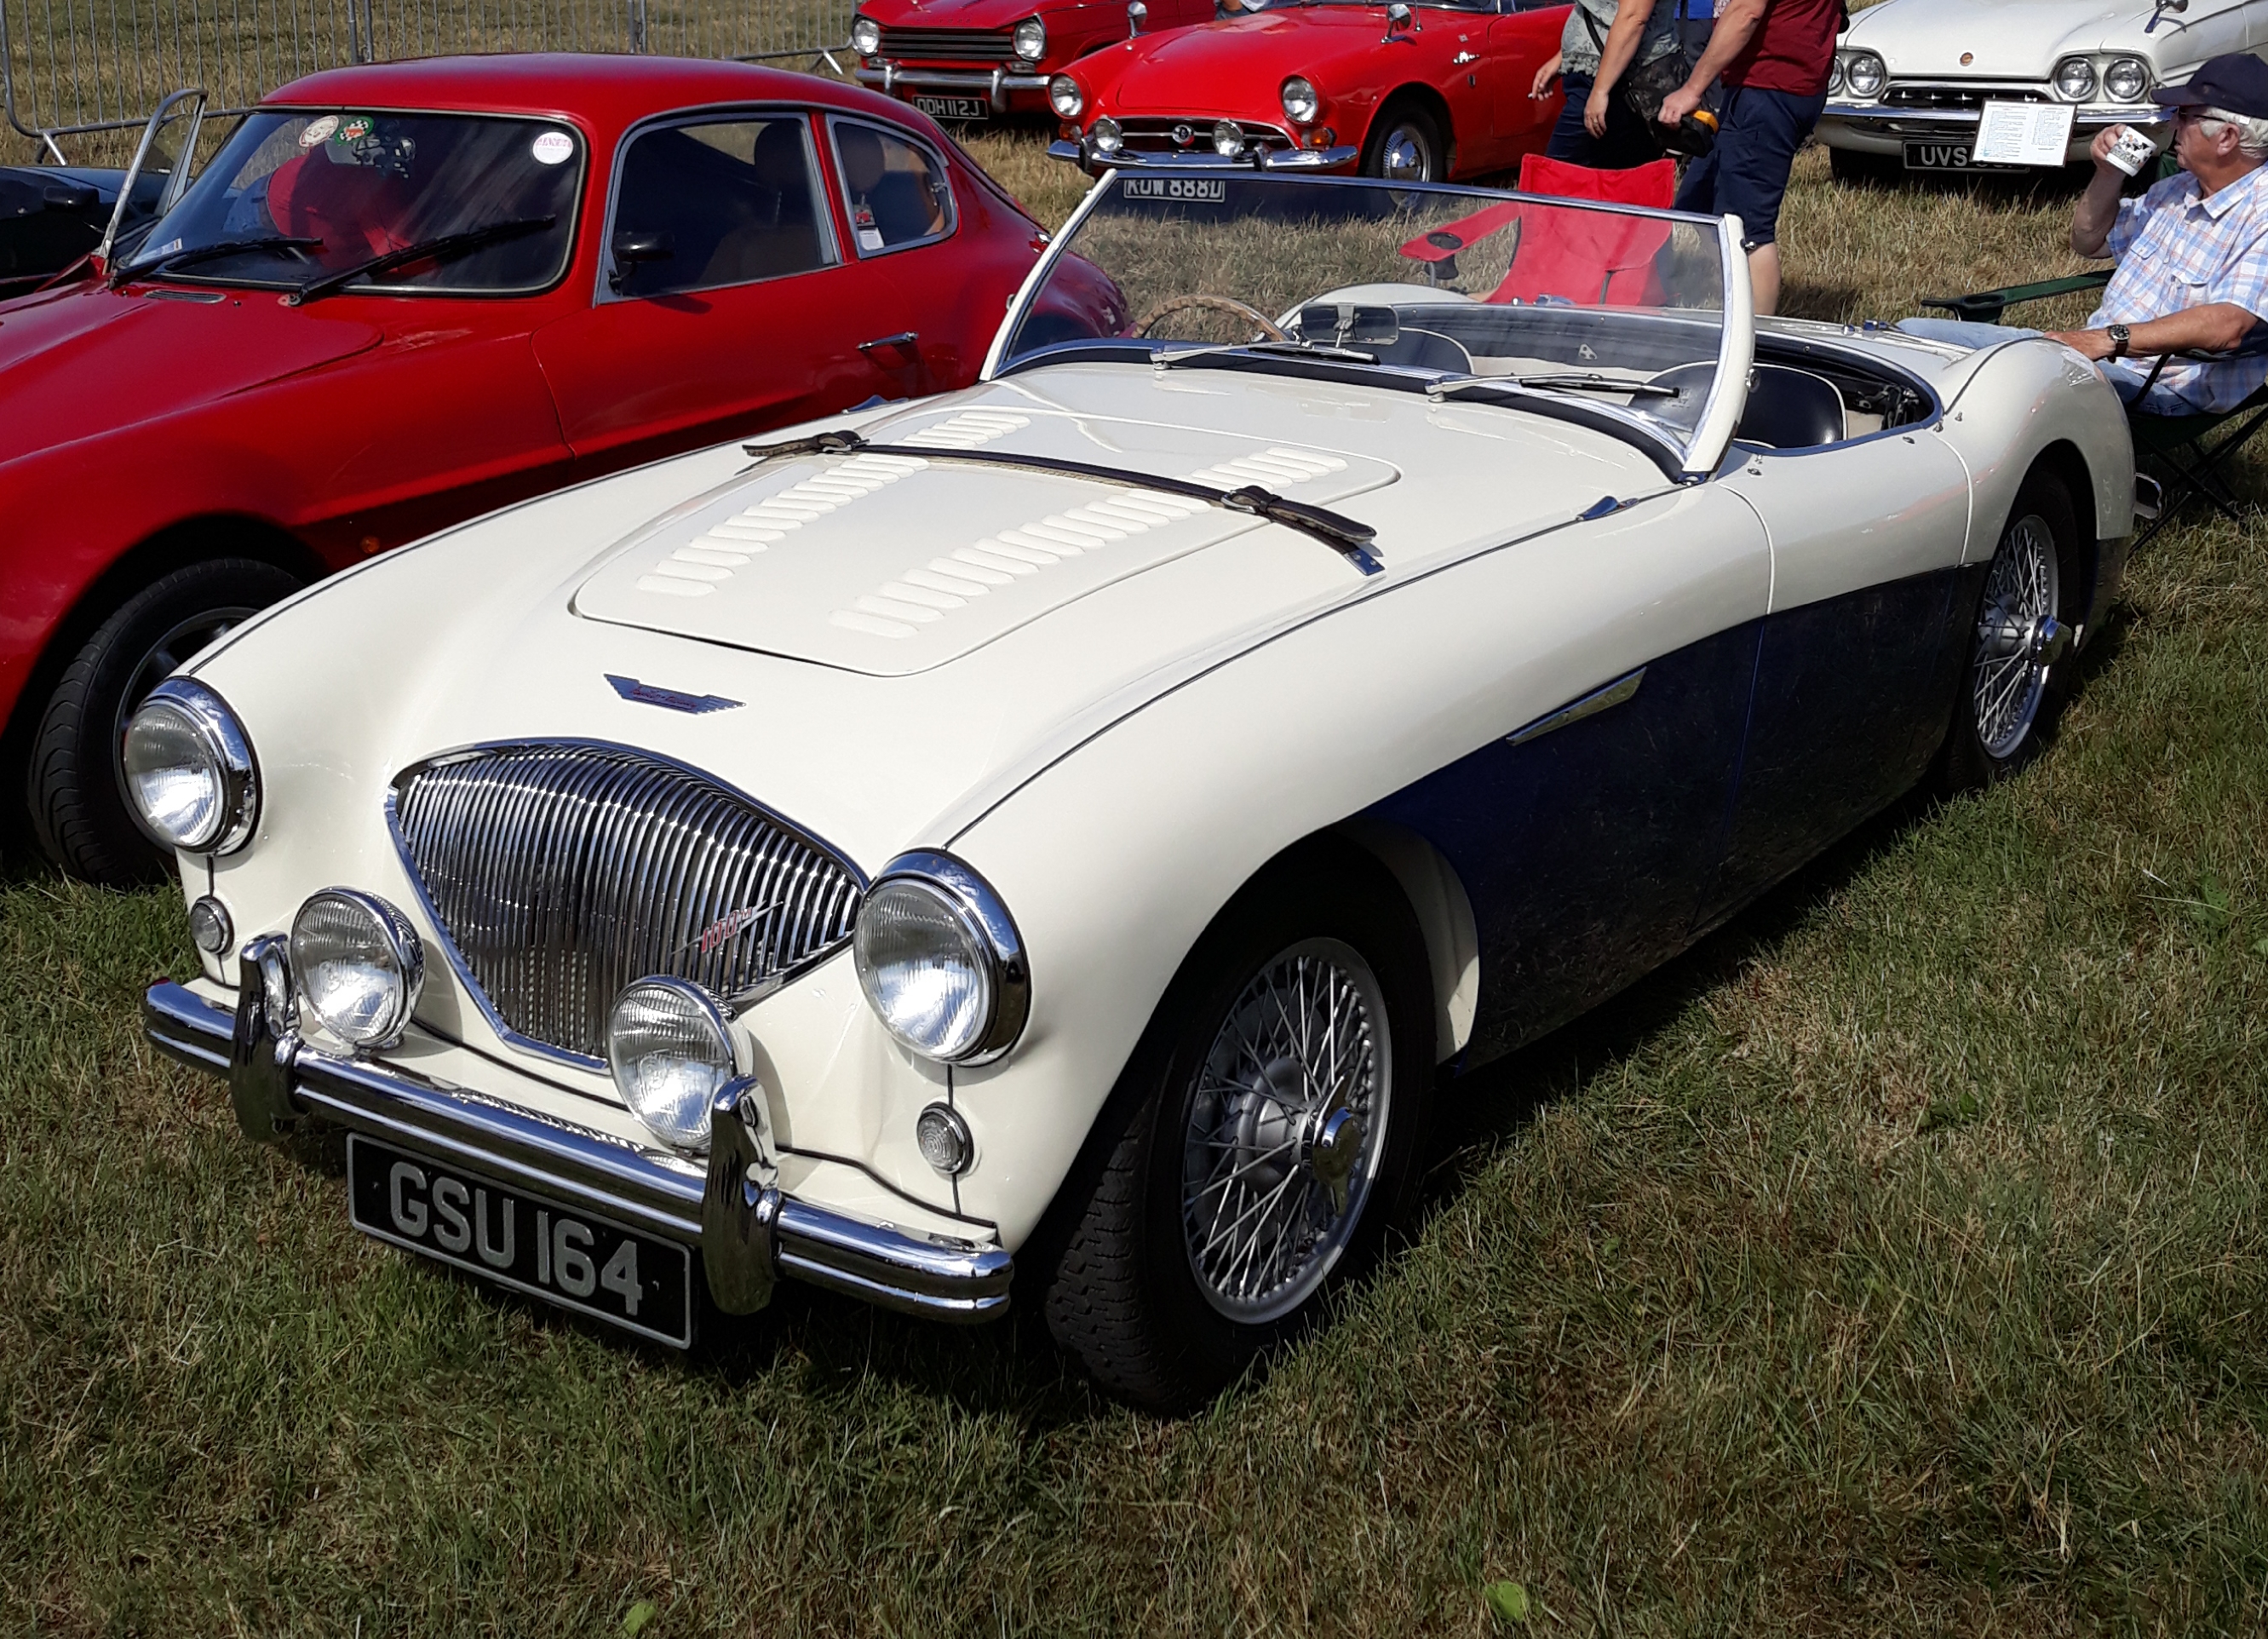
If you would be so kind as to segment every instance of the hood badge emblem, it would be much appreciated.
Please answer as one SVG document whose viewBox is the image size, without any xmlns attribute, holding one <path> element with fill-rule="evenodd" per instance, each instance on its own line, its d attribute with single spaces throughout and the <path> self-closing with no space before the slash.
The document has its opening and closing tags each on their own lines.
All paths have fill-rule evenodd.
<svg viewBox="0 0 2268 1639">
<path fill-rule="evenodd" d="M 745 703 L 713 695 L 693 695 L 643 683 L 632 677 L 605 674 L 606 680 L 625 701 L 659 706 L 692 714 L 703 714 L 740 707 Z"/>
<path fill-rule="evenodd" d="M 1974 63 L 1974 52 L 1965 52 L 1961 55 L 1960 62 L 1962 65 L 1966 66 Z"/>
<path fill-rule="evenodd" d="M 786 901 L 777 901 L 766 905 L 743 907 L 729 912 L 700 931 L 674 955 L 696 949 L 701 956 L 708 956 L 732 942 Z"/>
</svg>

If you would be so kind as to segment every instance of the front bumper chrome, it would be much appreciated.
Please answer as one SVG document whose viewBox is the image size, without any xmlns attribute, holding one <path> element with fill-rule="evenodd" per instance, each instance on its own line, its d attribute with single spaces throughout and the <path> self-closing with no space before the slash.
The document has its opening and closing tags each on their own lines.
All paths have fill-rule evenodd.
<svg viewBox="0 0 2268 1639">
<path fill-rule="evenodd" d="M 735 1083 L 720 1101 L 713 1152 L 707 1167 L 393 1067 L 324 1052 L 297 1036 L 280 939 L 249 941 L 242 971 L 265 977 L 246 987 L 233 1011 L 169 980 L 151 985 L 143 1002 L 145 1035 L 160 1052 L 227 1079 L 239 1121 L 249 1136 L 267 1142 L 305 1118 L 421 1152 L 700 1250 L 712 1299 L 726 1312 L 748 1313 L 768 1303 L 777 1277 L 788 1277 L 930 1319 L 978 1323 L 1005 1312 L 1012 1269 L 1011 1254 L 994 1245 L 909 1234 L 799 1200 L 778 1190 L 761 1137 L 735 1113 L 747 1083 Z"/>
<path fill-rule="evenodd" d="M 1049 157 L 1072 163 L 1097 177 L 1110 169 L 1235 169 L 1298 173 L 1321 173 L 1353 166 L 1360 155 L 1352 145 L 1315 150 L 1255 151 L 1230 158 L 1213 151 L 1148 152 L 1122 148 L 1105 155 L 1084 142 L 1059 140 L 1049 144 Z"/>
<path fill-rule="evenodd" d="M 1897 141 L 1912 138 L 1970 141 L 1983 116 L 1981 108 L 1903 106 L 1877 101 L 1859 102 L 1830 100 L 1822 113 L 1817 128 L 1821 139 L 1830 146 L 1852 145 L 1836 137 Z M 2171 127 L 2170 110 L 2153 103 L 2138 105 L 2081 105 L 2075 107 L 2070 151 L 2083 158 L 2096 132 L 2122 123 L 2156 134 Z"/>
<path fill-rule="evenodd" d="M 923 92 L 966 95 L 974 92 L 984 95 L 991 115 L 998 117 L 1008 113 L 1010 92 L 1030 91 L 1044 92 L 1049 76 L 995 68 L 989 70 L 961 70 L 906 67 L 894 61 L 885 61 L 878 66 L 860 66 L 854 73 L 858 83 L 879 89 L 887 95 L 904 96 Z"/>
</svg>

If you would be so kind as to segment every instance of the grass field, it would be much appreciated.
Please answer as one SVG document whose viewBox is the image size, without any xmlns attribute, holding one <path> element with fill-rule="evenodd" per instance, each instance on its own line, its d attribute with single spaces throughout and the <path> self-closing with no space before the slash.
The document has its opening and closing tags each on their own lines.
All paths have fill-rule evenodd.
<svg viewBox="0 0 2268 1639">
<path fill-rule="evenodd" d="M 2268 561 L 2257 528 L 2192 520 L 2143 555 L 2046 758 L 1990 794 L 1886 815 L 1689 956 L 1590 1017 L 1462 1088 L 1420 1241 L 1271 1371 L 1183 1422 L 1128 1413 L 1069 1377 L 1031 1315 L 991 1331 L 948 1333 L 801 1291 L 688 1358 L 640 1347 L 446 1275 L 349 1231 L 335 1155 L 247 1144 L 217 1082 L 154 1059 L 135 1026 L 141 986 L 190 967 L 177 897 L 85 890 L 14 860 L 0 893 L 0 1628 L 60 1634 L 995 1634 L 1514 1631 L 1483 1591 L 1544 1633 L 2261 1633 L 2268 1621 Z M 2068 197 L 1834 190 L 1816 152 L 1803 158 L 1783 227 L 1791 310 L 1837 317 L 1901 314 L 1921 295 L 2060 270 Z M 1059 220 L 1078 188 L 1027 132 L 971 144 L 1042 216 Z"/>
</svg>

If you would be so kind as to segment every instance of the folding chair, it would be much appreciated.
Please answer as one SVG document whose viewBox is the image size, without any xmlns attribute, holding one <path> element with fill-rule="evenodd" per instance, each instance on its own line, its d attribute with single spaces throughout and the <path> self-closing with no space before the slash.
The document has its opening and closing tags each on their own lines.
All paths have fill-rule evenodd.
<svg viewBox="0 0 2268 1639">
<path fill-rule="evenodd" d="M 2220 353 L 2193 351 L 2159 356 L 2126 415 L 2137 457 L 2150 457 L 2168 473 L 2156 516 L 2132 543 L 2137 550 L 2169 524 L 2179 509 L 2200 494 L 2232 522 L 2241 522 L 2237 499 L 2220 474 L 2222 467 L 2268 420 L 2268 384 L 2231 410 L 2182 416 L 2154 415 L 2140 409 L 2140 402 L 2172 358 L 2212 362 L 2268 355 L 2268 322 L 2257 323 L 2237 347 Z M 2052 297 L 2105 287 L 2110 276 L 2107 270 L 1950 297 L 1922 299 L 1923 307 L 1942 309 L 1960 320 L 1998 324 L 2007 308 Z"/>
</svg>

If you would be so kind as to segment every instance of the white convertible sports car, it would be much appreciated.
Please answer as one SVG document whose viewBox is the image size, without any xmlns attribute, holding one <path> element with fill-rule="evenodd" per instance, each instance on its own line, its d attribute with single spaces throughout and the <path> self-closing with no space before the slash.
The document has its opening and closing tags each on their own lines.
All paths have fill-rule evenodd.
<svg viewBox="0 0 2268 1639">
<path fill-rule="evenodd" d="M 2268 0 L 2117 0 L 2106 6 L 2058 0 L 1888 0 L 1855 12 L 1838 44 L 1825 109 L 1815 129 L 1840 181 L 1877 180 L 1908 171 L 1975 171 L 1972 151 L 1985 101 L 2072 105 L 2066 163 L 2082 163 L 2100 130 L 2122 123 L 2153 136 L 2162 151 L 2172 141 L 2171 111 L 2150 100 L 2154 87 L 2183 83 L 2206 59 L 2223 54 L 2268 50 Z"/>
<path fill-rule="evenodd" d="M 2131 448 L 2117 399 L 2073 353 L 2038 338 L 1970 352 L 1867 329 L 1753 319 L 1736 223 L 1502 194 L 1219 171 L 1105 177 L 1035 269 L 971 390 L 678 458 L 512 508 L 371 563 L 244 624 L 164 685 L 128 730 L 128 783 L 146 825 L 177 849 L 202 977 L 148 992 L 146 1027 L 159 1047 L 227 1076 L 244 1128 L 263 1140 L 303 1119 L 344 1129 L 351 1221 L 391 1243 L 659 1340 L 685 1345 L 705 1309 L 749 1312 L 786 1276 L 946 1320 L 997 1316 L 1015 1292 L 1111 1390 L 1166 1406 L 1208 1394 L 1369 1263 L 1414 1205 L 1429 1114 L 1464 1072 L 1550 1029 L 1686 946 L 1933 769 L 1956 785 L 1997 779 L 2040 745 L 2063 674 L 2113 594 L 2134 508 Z M 1127 294 L 1128 334 L 1080 336 L 1039 315 L 1047 282 L 1101 270 Z"/>
</svg>

